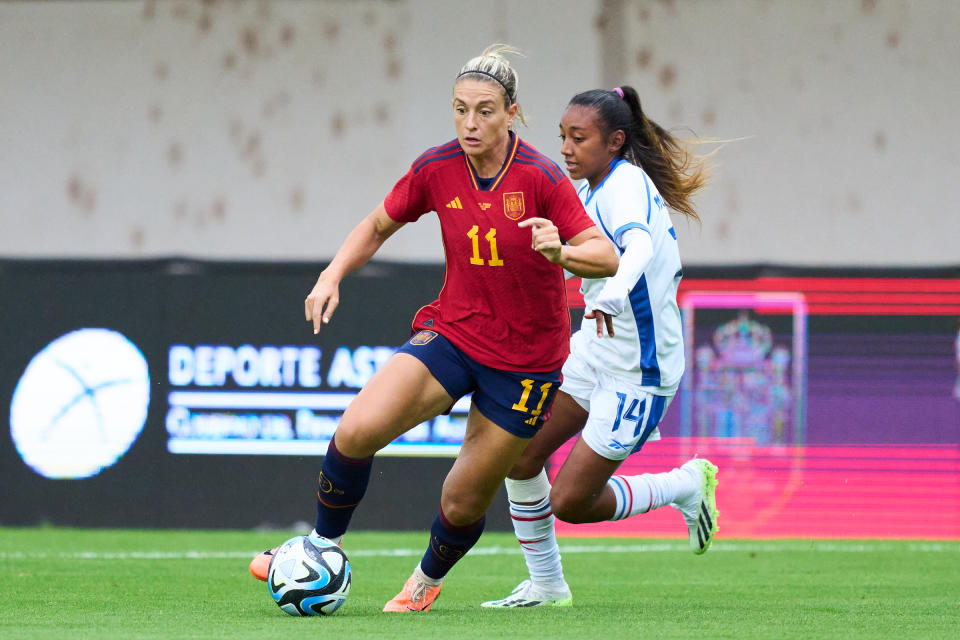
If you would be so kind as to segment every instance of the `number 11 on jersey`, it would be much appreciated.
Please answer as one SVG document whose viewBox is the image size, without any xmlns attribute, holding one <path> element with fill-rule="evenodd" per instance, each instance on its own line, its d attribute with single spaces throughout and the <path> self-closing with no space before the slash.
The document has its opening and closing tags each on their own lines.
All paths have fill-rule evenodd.
<svg viewBox="0 0 960 640">
<path fill-rule="evenodd" d="M 498 257 L 496 238 L 496 228 L 492 228 L 484 235 L 484 239 L 488 241 L 490 249 L 490 259 L 485 263 L 490 266 L 501 266 L 505 263 Z M 476 265 L 484 265 L 485 261 L 480 257 L 479 240 L 479 225 L 473 225 L 467 235 L 472 240 L 472 256 L 469 263 Z"/>
</svg>

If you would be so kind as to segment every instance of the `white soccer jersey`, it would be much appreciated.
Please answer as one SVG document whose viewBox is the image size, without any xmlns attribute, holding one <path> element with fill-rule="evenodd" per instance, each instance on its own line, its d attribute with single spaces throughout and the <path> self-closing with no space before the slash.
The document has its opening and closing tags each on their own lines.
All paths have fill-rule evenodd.
<svg viewBox="0 0 960 640">
<path fill-rule="evenodd" d="M 678 286 L 682 275 L 677 239 L 665 202 L 653 183 L 641 168 L 622 159 L 614 161 L 609 173 L 593 191 L 586 182 L 577 190 L 587 212 L 620 253 L 623 254 L 622 234 L 629 229 L 641 229 L 652 235 L 653 257 L 640 279 L 629 293 L 629 300 L 623 312 L 613 318 L 614 336 L 597 337 L 595 319 L 584 319 L 580 329 L 572 338 L 572 345 L 591 366 L 606 371 L 630 383 L 647 388 L 659 395 L 673 395 L 684 371 L 684 353 L 681 316 L 676 300 Z M 583 279 L 581 288 L 588 310 L 592 307 L 606 279 Z"/>
</svg>

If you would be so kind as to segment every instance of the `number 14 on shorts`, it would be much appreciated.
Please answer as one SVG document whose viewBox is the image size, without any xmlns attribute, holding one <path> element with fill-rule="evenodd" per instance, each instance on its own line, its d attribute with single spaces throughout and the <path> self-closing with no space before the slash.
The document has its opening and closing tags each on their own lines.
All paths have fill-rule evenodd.
<svg viewBox="0 0 960 640">
<path fill-rule="evenodd" d="M 630 402 L 627 406 L 628 396 L 621 392 L 616 392 L 619 401 L 615 420 L 610 432 L 616 432 L 620 428 L 622 421 L 627 421 L 635 423 L 635 429 L 631 437 L 638 437 L 644 425 L 643 422 L 644 412 L 647 399 L 646 397 L 641 400 L 640 398 L 629 398 Z"/>
<path fill-rule="evenodd" d="M 611 459 L 622 459 L 631 453 L 639 450 L 650 436 L 659 422 L 668 403 L 668 398 L 643 392 L 636 394 L 600 389 L 596 389 L 591 396 L 589 417 L 583 431 L 583 437 L 595 452 Z"/>
</svg>

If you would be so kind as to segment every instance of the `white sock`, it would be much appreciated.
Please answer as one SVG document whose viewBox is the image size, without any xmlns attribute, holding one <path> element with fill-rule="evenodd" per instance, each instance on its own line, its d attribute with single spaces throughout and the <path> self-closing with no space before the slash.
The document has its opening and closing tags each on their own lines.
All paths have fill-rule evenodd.
<svg viewBox="0 0 960 640">
<path fill-rule="evenodd" d="M 420 564 L 418 564 L 414 572 L 414 574 L 420 582 L 424 583 L 430 586 L 438 586 L 442 584 L 443 578 L 436 579 L 426 575 L 423 571 Z"/>
<path fill-rule="evenodd" d="M 532 583 L 548 587 L 559 587 L 565 584 L 559 550 L 556 539 L 554 524 L 555 520 L 549 502 L 550 485 L 545 470 L 541 470 L 540 474 L 528 480 L 515 480 L 507 478 L 505 482 L 509 501 L 509 509 L 514 530 L 522 549 Z"/>
<path fill-rule="evenodd" d="M 674 502 L 696 490 L 691 475 L 676 467 L 669 472 L 656 474 L 645 474 L 633 476 L 612 475 L 607 484 L 613 489 L 617 504 L 614 514 L 609 520 L 619 520 L 649 511 Z"/>
<path fill-rule="evenodd" d="M 312 541 L 318 542 L 323 539 L 326 539 L 320 536 L 315 529 L 311 529 L 311 530 L 308 536 Z M 325 538 L 335 544 L 340 545 L 342 541 L 343 535 L 332 538 Z"/>
</svg>

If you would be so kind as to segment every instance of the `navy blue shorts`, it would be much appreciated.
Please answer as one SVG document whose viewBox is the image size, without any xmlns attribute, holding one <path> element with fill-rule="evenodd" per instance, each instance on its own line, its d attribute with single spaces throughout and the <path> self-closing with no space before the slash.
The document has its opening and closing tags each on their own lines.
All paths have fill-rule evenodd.
<svg viewBox="0 0 960 640">
<path fill-rule="evenodd" d="M 422 329 L 397 350 L 412 355 L 421 361 L 455 401 L 473 391 L 472 401 L 483 415 L 508 432 L 522 438 L 531 438 L 539 430 L 550 407 L 561 380 L 561 370 L 542 372 L 518 372 L 495 369 L 476 362 L 439 333 Z"/>
</svg>

